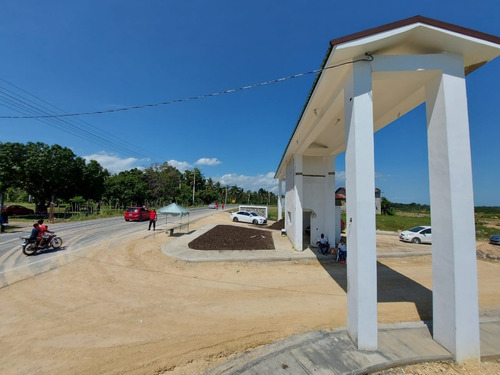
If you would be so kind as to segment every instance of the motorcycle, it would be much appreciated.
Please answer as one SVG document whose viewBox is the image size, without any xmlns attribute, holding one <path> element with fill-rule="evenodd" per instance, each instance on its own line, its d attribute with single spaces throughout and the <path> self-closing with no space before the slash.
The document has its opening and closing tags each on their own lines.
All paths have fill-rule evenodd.
<svg viewBox="0 0 500 375">
<path fill-rule="evenodd" d="M 23 240 L 22 249 L 24 254 L 28 256 L 33 255 L 39 250 L 52 248 L 57 249 L 61 247 L 63 242 L 62 239 L 54 234 L 49 237 L 45 238 L 44 239 L 38 248 L 37 245 L 36 240 L 30 240 L 30 237 L 19 237 Z"/>
</svg>

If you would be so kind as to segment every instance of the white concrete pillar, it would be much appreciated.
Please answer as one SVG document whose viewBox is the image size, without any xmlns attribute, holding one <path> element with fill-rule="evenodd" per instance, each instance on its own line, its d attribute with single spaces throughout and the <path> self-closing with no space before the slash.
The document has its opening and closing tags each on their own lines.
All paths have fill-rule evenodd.
<svg viewBox="0 0 500 375">
<path fill-rule="evenodd" d="M 335 212 L 334 210 L 335 218 L 335 223 L 337 230 L 336 228 L 335 237 L 335 242 L 339 242 L 341 238 L 342 234 L 341 225 L 341 207 L 339 206 L 335 206 Z"/>
<path fill-rule="evenodd" d="M 293 245 L 296 250 L 303 251 L 303 204 L 302 206 L 303 198 L 303 164 L 302 155 L 294 155 L 294 168 L 295 172 L 294 181 L 294 203 L 293 208 L 294 212 L 292 217 L 294 217 L 293 228 Z"/>
<path fill-rule="evenodd" d="M 462 56 L 451 56 L 449 64 L 426 88 L 427 121 L 428 125 L 428 147 L 432 234 L 433 302 L 433 338 L 452 353 L 458 362 L 480 358 L 479 317 L 473 190 L 466 91 Z"/>
<path fill-rule="evenodd" d="M 282 213 L 283 209 L 282 200 L 282 179 L 279 179 L 278 190 L 278 221 L 282 219 Z"/>
<path fill-rule="evenodd" d="M 331 245 L 334 245 L 337 235 L 338 228 L 337 228 L 340 224 L 336 222 L 335 207 L 335 158 L 332 154 L 332 156 L 328 156 L 325 165 L 326 170 L 325 171 L 324 197 L 323 199 L 325 214 L 325 233 L 328 233 L 328 238 Z"/>
<path fill-rule="evenodd" d="M 346 156 L 345 154 L 347 222 L 348 229 L 347 238 L 347 283 L 348 333 L 359 349 L 364 350 L 376 350 L 378 345 L 377 334 L 377 281 L 376 258 L 375 207 L 374 188 L 375 188 L 373 118 L 372 83 L 372 77 L 370 65 L 364 62 L 358 62 L 353 64 L 353 72 L 346 82 L 345 94 Z"/>
</svg>

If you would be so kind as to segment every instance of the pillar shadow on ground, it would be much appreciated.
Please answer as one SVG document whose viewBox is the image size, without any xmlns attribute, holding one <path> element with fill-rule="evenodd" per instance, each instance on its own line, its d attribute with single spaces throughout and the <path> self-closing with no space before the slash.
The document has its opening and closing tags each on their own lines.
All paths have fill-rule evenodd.
<svg viewBox="0 0 500 375">
<path fill-rule="evenodd" d="M 377 299 L 378 303 L 401 302 L 410 302 L 414 303 L 420 318 L 429 328 L 432 335 L 432 291 L 426 287 L 420 284 L 380 262 L 377 262 Z M 335 262 L 319 259 L 322 266 L 339 286 L 347 293 L 347 265 Z"/>
</svg>

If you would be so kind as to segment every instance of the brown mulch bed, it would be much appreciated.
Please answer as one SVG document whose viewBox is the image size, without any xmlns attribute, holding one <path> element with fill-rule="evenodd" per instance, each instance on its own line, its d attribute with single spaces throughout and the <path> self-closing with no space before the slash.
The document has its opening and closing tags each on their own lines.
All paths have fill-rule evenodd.
<svg viewBox="0 0 500 375">
<path fill-rule="evenodd" d="M 188 244 L 189 248 L 197 250 L 271 250 L 275 249 L 271 232 L 262 230 L 228 225 L 217 225 L 217 226 L 192 241 Z"/>
<path fill-rule="evenodd" d="M 284 219 L 281 219 L 270 226 L 267 228 L 271 229 L 278 230 L 284 229 Z"/>
</svg>

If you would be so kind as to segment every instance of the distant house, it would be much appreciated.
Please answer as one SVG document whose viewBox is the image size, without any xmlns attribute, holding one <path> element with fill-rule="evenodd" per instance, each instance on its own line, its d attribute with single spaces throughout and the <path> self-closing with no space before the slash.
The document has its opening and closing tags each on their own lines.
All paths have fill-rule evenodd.
<svg viewBox="0 0 500 375">
<path fill-rule="evenodd" d="M 346 210 L 346 191 L 345 187 L 339 187 L 335 192 L 335 205 L 341 207 L 341 212 L 345 212 Z M 379 188 L 375 188 L 375 208 L 376 214 L 381 214 L 381 191 Z"/>
</svg>

